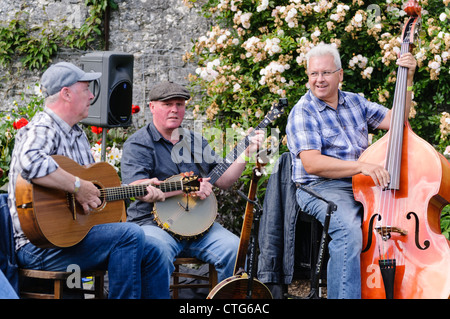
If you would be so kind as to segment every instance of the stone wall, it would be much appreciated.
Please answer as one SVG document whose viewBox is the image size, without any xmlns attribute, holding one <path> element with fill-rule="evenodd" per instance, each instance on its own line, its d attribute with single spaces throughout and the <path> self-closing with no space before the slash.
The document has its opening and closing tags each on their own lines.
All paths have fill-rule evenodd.
<svg viewBox="0 0 450 319">
<path fill-rule="evenodd" d="M 140 105 L 143 111 L 137 120 L 141 122 L 148 119 L 147 97 L 149 89 L 156 83 L 163 80 L 170 80 L 183 84 L 187 84 L 187 75 L 194 72 L 196 65 L 186 64 L 182 61 L 182 55 L 192 47 L 192 40 L 203 34 L 209 29 L 208 22 L 194 9 L 189 9 L 184 5 L 182 0 L 116 0 L 119 9 L 111 11 L 109 33 L 109 50 L 130 53 L 134 55 L 133 94 L 133 104 Z M 0 0 L 0 24 L 5 25 L 14 18 L 18 12 L 27 12 L 30 26 L 43 24 L 56 25 L 60 23 L 71 24 L 78 28 L 87 16 L 87 9 L 84 4 L 85 0 Z M 10 68 L 0 68 L 0 98 L 2 102 L 0 110 L 5 110 L 11 107 L 12 101 L 20 99 L 21 92 L 33 94 L 35 85 L 39 80 L 42 71 L 28 71 L 21 68 L 20 62 L 16 60 Z M 82 55 L 90 52 L 67 49 L 62 49 L 53 60 L 54 63 L 64 60 L 80 65 L 79 60 Z"/>
</svg>

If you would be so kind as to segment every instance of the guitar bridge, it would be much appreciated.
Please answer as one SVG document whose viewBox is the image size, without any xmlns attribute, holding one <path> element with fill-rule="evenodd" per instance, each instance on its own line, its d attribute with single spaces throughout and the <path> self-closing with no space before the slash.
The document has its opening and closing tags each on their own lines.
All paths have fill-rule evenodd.
<svg viewBox="0 0 450 319">
<path fill-rule="evenodd" d="M 76 203 L 75 196 L 73 194 L 69 193 L 67 193 L 67 205 L 72 214 L 73 218 L 73 220 L 77 220 L 76 215 Z"/>
</svg>

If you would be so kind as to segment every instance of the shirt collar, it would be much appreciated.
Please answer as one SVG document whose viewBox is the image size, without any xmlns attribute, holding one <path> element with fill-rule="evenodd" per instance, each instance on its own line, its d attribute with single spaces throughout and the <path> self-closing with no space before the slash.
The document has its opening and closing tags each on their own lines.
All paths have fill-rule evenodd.
<svg viewBox="0 0 450 319">
<path fill-rule="evenodd" d="M 163 140 L 171 144 L 172 144 L 171 142 L 164 138 L 160 132 L 157 129 L 152 121 L 148 126 L 148 131 L 152 139 L 156 142 L 160 140 Z M 180 139 L 180 140 L 183 139 L 183 134 L 181 134 Z M 180 127 L 181 129 L 181 126 Z"/>
<path fill-rule="evenodd" d="M 315 104 L 315 106 L 319 111 L 323 111 L 329 105 L 318 98 L 313 94 L 311 90 L 310 89 L 308 93 L 309 93 L 311 101 Z M 344 95 L 342 91 L 338 89 L 338 106 L 340 105 L 345 106 L 345 100 Z"/>
<path fill-rule="evenodd" d="M 72 127 L 66 122 L 59 117 L 54 111 L 47 107 L 45 107 L 44 110 L 54 121 L 61 129 L 64 133 L 64 134 L 68 136 L 72 136 L 73 135 L 77 137 L 81 135 L 83 132 L 81 128 L 76 124 Z"/>
</svg>

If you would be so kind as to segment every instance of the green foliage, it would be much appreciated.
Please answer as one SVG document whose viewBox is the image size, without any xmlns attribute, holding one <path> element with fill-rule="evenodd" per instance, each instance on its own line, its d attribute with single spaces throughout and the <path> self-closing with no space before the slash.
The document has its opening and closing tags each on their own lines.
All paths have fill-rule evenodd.
<svg viewBox="0 0 450 319">
<path fill-rule="evenodd" d="M 37 112 L 43 109 L 43 104 L 44 100 L 42 95 L 37 94 L 27 98 L 29 102 L 25 102 L 25 95 L 22 93 L 20 102 L 14 101 L 14 105 L 10 111 L 0 112 L 0 167 L 4 172 L 3 176 L 0 179 L 0 186 L 3 192 L 7 190 L 2 188 L 8 183 L 8 175 L 12 152 L 14 147 L 16 133 L 20 128 L 32 119 Z M 39 88 L 37 84 L 35 88 Z"/>
<path fill-rule="evenodd" d="M 443 235 L 449 240 L 450 240 L 450 205 L 448 205 L 442 210 L 441 217 L 441 226 Z"/>
<path fill-rule="evenodd" d="M 103 16 L 108 6 L 113 9 L 117 9 L 117 4 L 112 0 L 86 0 L 85 5 L 89 7 L 89 15 L 83 24 L 79 29 L 70 27 L 62 23 L 57 27 L 50 27 L 48 21 L 41 26 L 30 28 L 28 25 L 28 14 L 23 11 L 18 13 L 15 19 L 9 22 L 7 26 L 0 27 L 0 64 L 4 67 L 9 66 L 15 56 L 20 57 L 24 68 L 33 69 L 45 69 L 61 47 L 67 47 L 85 50 L 95 41 L 101 39 L 102 31 Z"/>
<path fill-rule="evenodd" d="M 395 89 L 397 66 L 395 62 L 399 51 L 403 26 L 408 18 L 402 8 L 403 0 L 365 2 L 358 0 L 344 2 L 333 0 L 329 1 L 275 0 L 219 0 L 187 1 L 189 6 L 199 6 L 205 16 L 214 21 L 214 26 L 204 35 L 195 40 L 192 50 L 185 55 L 185 60 L 195 62 L 198 66 L 196 73 L 189 76 L 192 88 L 200 98 L 194 106 L 194 115 L 206 117 L 208 125 L 223 130 L 233 126 L 245 128 L 256 125 L 279 98 L 286 97 L 290 103 L 285 115 L 273 125 L 279 126 L 283 138 L 289 110 L 308 91 L 305 55 L 311 47 L 321 42 L 336 44 L 341 54 L 344 78 L 341 88 L 347 91 L 358 92 L 372 101 L 391 107 Z M 414 131 L 446 156 L 450 156 L 450 141 L 448 137 L 450 129 L 449 107 L 450 93 L 450 36 L 448 0 L 418 1 L 423 6 L 421 31 L 417 35 L 413 52 L 418 63 L 415 76 L 413 107 L 409 120 Z M 241 180 L 245 183 L 249 178 L 249 169 Z M 375 132 L 375 140 L 381 136 L 383 132 Z M 233 210 L 234 203 L 229 203 L 229 209 Z"/>
<path fill-rule="evenodd" d="M 403 24 L 407 18 L 401 7 L 402 1 L 373 1 L 375 5 L 370 6 L 359 0 L 347 5 L 337 1 L 318 2 L 286 0 L 270 1 L 260 1 L 245 0 L 239 1 L 203 1 L 202 9 L 205 15 L 213 18 L 217 23 L 208 33 L 195 41 L 192 51 L 186 54 L 185 59 L 197 61 L 198 67 L 196 74 L 190 76 L 193 89 L 201 93 L 202 99 L 195 107 L 196 114 L 206 115 L 211 124 L 224 128 L 234 125 L 255 125 L 260 119 L 254 114 L 265 114 L 279 97 L 288 97 L 291 108 L 307 90 L 307 83 L 305 53 L 314 45 L 320 42 L 333 43 L 339 48 L 345 73 L 342 89 L 361 93 L 371 100 L 391 107 L 393 99 L 397 67 L 395 62 L 400 44 L 398 40 L 402 33 Z M 410 121 L 416 132 L 443 152 L 448 142 L 441 144 L 439 129 L 440 112 L 449 111 L 450 85 L 449 60 L 450 37 L 448 21 L 450 15 L 442 0 L 429 0 L 424 7 L 421 32 L 414 53 L 418 61 L 418 68 L 415 76 L 414 95 L 415 106 Z M 278 121 L 279 127 L 284 127 L 287 119 L 287 115 Z M 379 14 L 370 8 L 380 8 Z"/>
</svg>

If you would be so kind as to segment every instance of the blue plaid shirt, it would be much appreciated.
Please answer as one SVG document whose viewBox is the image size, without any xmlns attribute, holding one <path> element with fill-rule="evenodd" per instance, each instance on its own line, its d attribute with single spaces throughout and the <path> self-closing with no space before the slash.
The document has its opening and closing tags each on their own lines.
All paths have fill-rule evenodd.
<svg viewBox="0 0 450 319">
<path fill-rule="evenodd" d="M 388 112 L 387 108 L 379 104 L 371 102 L 359 95 L 354 93 L 339 91 L 339 102 L 336 110 L 332 108 L 308 91 L 297 103 L 290 112 L 286 129 L 289 149 L 293 159 L 292 177 L 293 181 L 304 184 L 322 178 L 315 175 L 311 175 L 306 172 L 298 155 L 303 150 L 318 150 L 324 155 L 344 160 L 357 160 L 368 145 L 368 130 L 377 128 Z"/>
</svg>

